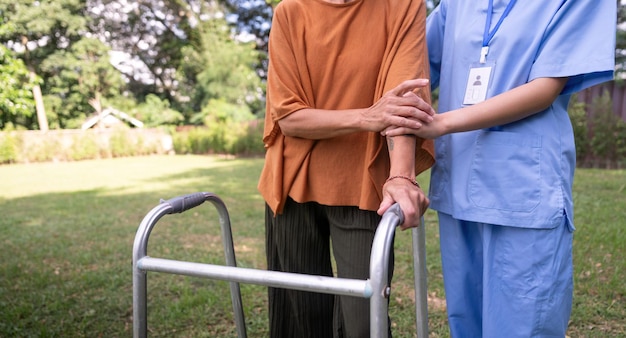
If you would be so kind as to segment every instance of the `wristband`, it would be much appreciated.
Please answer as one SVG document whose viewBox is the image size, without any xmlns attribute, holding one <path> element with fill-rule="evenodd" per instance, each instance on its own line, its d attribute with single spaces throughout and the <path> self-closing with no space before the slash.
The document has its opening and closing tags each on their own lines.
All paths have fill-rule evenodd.
<svg viewBox="0 0 626 338">
<path fill-rule="evenodd" d="M 417 181 L 416 180 L 409 177 L 400 175 L 395 175 L 397 176 L 391 176 L 384 182 L 386 183 L 390 181 L 398 178 L 403 179 L 408 181 L 415 186 L 421 189 L 421 188 Z"/>
</svg>

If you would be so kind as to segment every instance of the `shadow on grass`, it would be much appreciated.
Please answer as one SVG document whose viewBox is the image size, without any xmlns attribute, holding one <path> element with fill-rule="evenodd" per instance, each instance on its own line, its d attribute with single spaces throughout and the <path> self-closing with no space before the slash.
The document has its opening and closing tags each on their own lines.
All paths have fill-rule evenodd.
<svg viewBox="0 0 626 338">
<path fill-rule="evenodd" d="M 231 162 L 208 169 L 197 169 L 136 183 L 140 186 L 150 181 L 171 182 L 169 189 L 131 194 L 125 189 L 98 189 L 65 193 L 53 193 L 1 200 L 0 237 L 2 241 L 0 266 L 0 336 L 77 337 L 83 336 L 128 337 L 132 329 L 132 289 L 131 263 L 132 245 L 137 227 L 147 212 L 164 199 L 200 191 L 213 192 L 222 198 L 229 209 L 237 250 L 240 265 L 263 267 L 263 202 L 256 191 L 256 181 L 260 167 L 259 161 Z M 195 329 L 188 329 L 189 325 L 199 324 L 197 329 L 209 336 L 230 335 L 229 302 L 227 285 L 223 282 L 201 281 L 175 276 L 161 277 L 149 277 L 149 287 L 166 289 L 165 295 L 151 298 L 151 307 L 170 309 L 150 311 L 150 319 L 158 333 L 160 326 L 169 328 L 165 332 L 179 331 L 184 335 L 197 336 Z M 181 214 L 165 216 L 154 229 L 149 247 L 149 254 L 169 258 L 222 264 L 223 257 L 217 213 L 210 202 Z M 253 318 L 263 308 L 257 300 L 245 308 Z M 222 316 L 210 309 L 216 305 L 224 311 Z M 255 290 L 250 292 L 266 294 Z"/>
</svg>

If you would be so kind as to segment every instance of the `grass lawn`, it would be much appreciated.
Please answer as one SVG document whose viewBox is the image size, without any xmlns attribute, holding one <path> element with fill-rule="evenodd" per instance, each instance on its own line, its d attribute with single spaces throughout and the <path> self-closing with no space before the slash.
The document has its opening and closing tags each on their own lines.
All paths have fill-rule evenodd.
<svg viewBox="0 0 626 338">
<path fill-rule="evenodd" d="M 199 191 L 213 192 L 222 198 L 229 209 L 239 266 L 265 268 L 264 249 L 263 202 L 255 187 L 263 162 L 260 158 L 230 159 L 213 156 L 155 156 L 65 163 L 47 163 L 0 166 L 0 337 L 132 337 L 132 299 L 131 250 L 137 227 L 146 213 L 164 199 Z M 575 183 L 576 227 L 574 250 L 575 268 L 575 298 L 569 333 L 570 337 L 626 337 L 626 331 L 626 224 L 626 171 L 588 170 L 578 170 Z M 155 337 L 236 337 L 227 282 L 155 273 L 148 273 L 149 335 Z M 184 213 L 165 216 L 152 233 L 148 252 L 150 256 L 218 264 L 224 264 L 217 214 L 210 202 Z M 396 267 L 390 308 L 394 337 L 415 337 L 410 231 L 398 231 L 396 242 Z M 448 337 L 435 213 L 430 211 L 426 214 L 427 258 L 429 290 L 429 328 L 431 337 Z M 260 286 L 241 284 L 249 337 L 267 337 L 266 289 Z M 419 181 L 427 188 L 429 178 L 425 176 Z"/>
</svg>

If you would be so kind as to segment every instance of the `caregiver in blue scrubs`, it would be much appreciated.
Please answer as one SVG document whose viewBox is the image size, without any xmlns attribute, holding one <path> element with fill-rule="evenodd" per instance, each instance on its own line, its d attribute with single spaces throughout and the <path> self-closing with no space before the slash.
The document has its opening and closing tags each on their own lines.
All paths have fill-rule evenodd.
<svg viewBox="0 0 626 338">
<path fill-rule="evenodd" d="M 417 130 L 400 128 L 383 131 L 388 136 L 412 133 L 422 137 L 435 138 L 436 163 L 432 170 L 430 193 L 430 206 L 438 212 L 443 270 L 450 330 L 453 338 L 470 337 L 565 337 L 572 305 L 573 283 L 572 261 L 573 211 L 572 186 L 576 159 L 573 131 L 566 109 L 573 93 L 613 78 L 616 23 L 616 0 L 442 0 L 427 20 L 427 36 L 431 66 L 431 86 L 440 89 L 438 111 L 433 121 Z"/>
</svg>

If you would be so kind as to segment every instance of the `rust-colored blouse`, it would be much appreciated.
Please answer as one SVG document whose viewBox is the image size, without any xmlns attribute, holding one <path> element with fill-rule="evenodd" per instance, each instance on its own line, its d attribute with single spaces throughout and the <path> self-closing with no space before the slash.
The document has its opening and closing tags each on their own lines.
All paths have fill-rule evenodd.
<svg viewBox="0 0 626 338">
<path fill-rule="evenodd" d="M 385 93 L 405 80 L 429 77 L 425 32 L 426 9 L 423 1 L 401 0 L 354 0 L 345 4 L 333 4 L 319 0 L 283 0 L 275 9 L 270 36 L 265 129 L 263 140 L 267 149 L 265 161 L 258 188 L 267 203 L 275 213 L 281 213 L 287 196 L 299 202 L 315 201 L 321 204 L 339 206 L 356 206 L 365 210 L 377 210 L 382 199 L 382 187 L 389 174 L 390 164 L 385 138 L 374 132 L 360 132 L 328 139 L 314 140 L 284 136 L 276 121 L 298 110 L 306 108 L 337 110 L 369 107 Z M 434 163 L 433 141 L 418 139 L 416 154 L 416 174 L 426 170 Z M 429 87 L 417 94 L 430 101 Z"/>
</svg>

